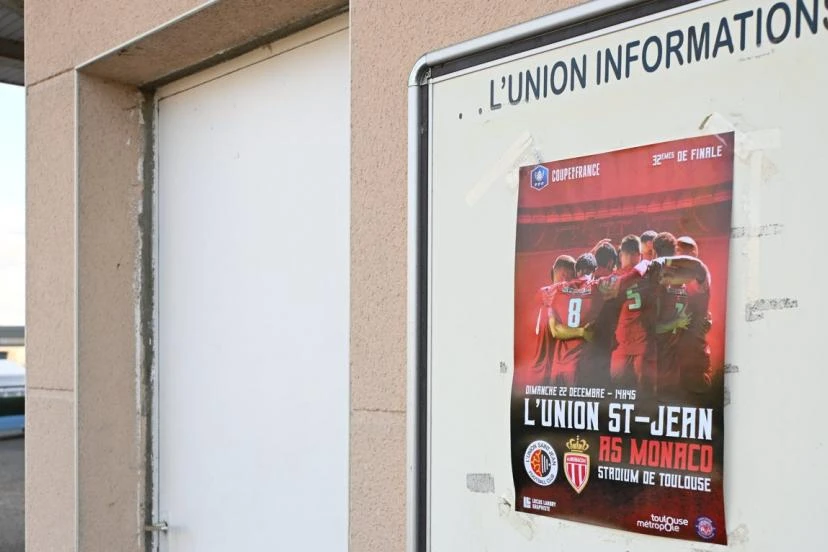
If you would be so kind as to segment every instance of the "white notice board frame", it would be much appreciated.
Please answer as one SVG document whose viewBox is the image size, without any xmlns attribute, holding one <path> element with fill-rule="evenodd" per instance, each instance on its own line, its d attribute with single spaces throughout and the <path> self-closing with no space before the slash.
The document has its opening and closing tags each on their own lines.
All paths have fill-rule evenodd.
<svg viewBox="0 0 828 552">
<path fill-rule="evenodd" d="M 432 220 L 433 199 L 430 176 L 432 164 L 433 85 L 495 64 L 571 43 L 588 39 L 610 28 L 616 29 L 715 4 L 729 4 L 738 12 L 741 0 L 596 0 L 548 16 L 427 54 L 416 63 L 409 78 L 409 90 L 408 305 L 408 551 L 413 552 L 431 552 L 431 507 L 429 490 L 431 467 L 431 338 Z M 754 241 L 736 251 L 750 261 L 733 268 L 735 253 L 731 252 L 731 284 L 754 270 L 764 270 L 764 261 L 758 260 L 759 245 Z M 740 550 L 771 550 L 771 543 L 748 539 L 749 526 L 727 522 L 731 536 L 729 548 Z M 781 230 L 782 223 L 735 227 L 732 238 L 760 238 Z M 630 534 L 626 542 L 616 534 L 616 541 L 600 550 L 629 550 L 655 538 Z M 713 550 L 721 547 L 655 539 L 656 545 L 664 544 L 664 550 Z M 755 310 L 745 315 L 749 323 L 754 312 L 776 309 L 777 302 L 766 302 L 749 293 Z M 812 322 L 808 318 L 817 308 L 786 311 L 803 325 Z M 783 223 L 793 228 L 795 213 L 777 210 Z M 761 146 L 747 143 L 737 127 L 737 150 Z M 744 205 L 746 211 L 754 209 L 755 217 L 748 217 L 748 222 L 775 222 L 758 218 L 757 204 Z M 757 286 L 774 287 L 774 277 L 763 275 Z M 798 308 L 795 300 L 779 304 L 779 309 Z M 797 512 L 810 519 L 807 504 L 801 504 Z M 728 319 L 728 343 L 736 332 Z M 758 332 L 749 336 L 751 343 L 762 341 Z M 742 500 L 750 500 L 750 489 L 743 489 Z M 749 394 L 756 390 L 752 382 L 743 392 Z M 813 492 L 825 489 L 824 477 Z M 808 543 L 808 535 L 799 535 L 797 539 Z M 820 20 L 828 10 L 821 5 Z M 826 197 L 822 191 L 813 191 L 820 198 Z M 784 501 L 774 501 L 777 507 L 784 507 Z M 641 549 L 652 550 L 652 541 Z M 826 458 L 825 451 L 813 461 Z M 732 440 L 726 436 L 726 451 Z M 738 207 L 734 195 L 734 214 Z M 743 10 L 754 7 L 745 3 Z M 824 378 L 814 382 L 827 383 Z M 432 552 L 444 552 L 439 547 Z M 753 202 L 756 198 L 743 196 Z M 773 435 L 778 440 L 785 436 Z"/>
</svg>

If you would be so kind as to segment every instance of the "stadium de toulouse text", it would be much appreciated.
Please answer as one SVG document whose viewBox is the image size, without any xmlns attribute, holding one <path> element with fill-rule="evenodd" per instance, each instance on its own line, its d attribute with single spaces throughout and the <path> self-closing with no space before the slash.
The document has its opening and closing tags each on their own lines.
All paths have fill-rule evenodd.
<svg viewBox="0 0 828 552">
<path fill-rule="evenodd" d="M 590 64 L 588 55 L 574 56 L 568 61 L 561 60 L 491 79 L 489 85 L 489 110 L 499 110 L 505 105 L 516 105 L 540 100 L 585 88 L 591 83 L 600 85 L 629 78 L 635 69 L 642 69 L 647 73 L 715 58 L 722 54 L 730 55 L 750 48 L 778 44 L 792 37 L 797 38 L 828 29 L 828 0 L 778 1 L 765 11 L 761 8 L 735 13 L 730 20 L 724 16 L 717 22 L 708 22 L 668 32 L 663 36 L 656 35 L 596 51 Z"/>
</svg>

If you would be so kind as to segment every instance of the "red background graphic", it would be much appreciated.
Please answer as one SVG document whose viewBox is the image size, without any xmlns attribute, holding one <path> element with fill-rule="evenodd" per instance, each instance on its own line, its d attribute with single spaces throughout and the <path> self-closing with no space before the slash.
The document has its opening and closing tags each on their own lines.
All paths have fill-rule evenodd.
<svg viewBox="0 0 828 552">
<path fill-rule="evenodd" d="M 524 378 L 533 376 L 522 368 L 533 362 L 537 344 L 536 327 L 538 307 L 536 294 L 539 288 L 550 284 L 552 264 L 558 255 L 567 254 L 576 258 L 593 247 L 600 239 L 611 238 L 616 248 L 626 234 L 640 235 L 647 230 L 668 231 L 676 236 L 689 235 L 697 241 L 700 259 L 709 267 L 713 282 L 710 300 L 713 328 L 708 335 L 713 370 L 720 370 L 724 362 L 724 336 L 732 193 L 733 141 L 732 133 L 676 141 L 543 164 L 550 170 L 550 183 L 540 191 L 530 188 L 530 172 L 535 166 L 521 167 L 516 252 L 515 285 L 515 366 L 519 383 L 535 383 Z M 682 162 L 666 160 L 659 166 L 653 167 L 653 154 L 717 145 L 723 145 L 723 157 Z M 556 183 L 551 181 L 551 173 L 556 169 L 591 163 L 601 163 L 600 176 Z"/>
</svg>

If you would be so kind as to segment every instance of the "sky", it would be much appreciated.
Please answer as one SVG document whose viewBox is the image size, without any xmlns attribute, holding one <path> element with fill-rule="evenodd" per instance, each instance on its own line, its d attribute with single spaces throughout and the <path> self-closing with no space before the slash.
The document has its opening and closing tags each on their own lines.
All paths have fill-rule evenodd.
<svg viewBox="0 0 828 552">
<path fill-rule="evenodd" d="M 0 83 L 0 325 L 24 325 L 25 321 L 25 124 L 25 91 L 23 87 L 8 85 Z"/>
</svg>

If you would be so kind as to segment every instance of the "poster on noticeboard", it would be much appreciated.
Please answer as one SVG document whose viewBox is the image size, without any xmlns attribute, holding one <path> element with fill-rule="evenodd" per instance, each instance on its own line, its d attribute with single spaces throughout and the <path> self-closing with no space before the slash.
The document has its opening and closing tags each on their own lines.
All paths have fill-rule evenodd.
<svg viewBox="0 0 828 552">
<path fill-rule="evenodd" d="M 792 270 L 792 258 L 814 259 L 812 240 L 825 212 L 818 185 L 824 145 L 814 137 L 828 116 L 823 97 L 828 75 L 824 61 L 828 16 L 824 2 L 757 0 L 747 4 L 725 0 L 639 6 L 637 12 L 612 12 L 558 31 L 434 67 L 417 94 L 426 124 L 417 174 L 421 221 L 416 261 L 421 268 L 416 371 L 426 406 L 421 409 L 422 490 L 425 494 L 423 536 L 436 551 L 467 541 L 469 549 L 614 549 L 620 546 L 654 552 L 687 545 L 738 545 L 751 527 L 751 541 L 781 550 L 798 534 L 800 548 L 813 546 L 803 531 L 776 532 L 780 514 L 754 494 L 759 480 L 766 495 L 792 497 L 788 521 L 809 519 L 811 498 L 824 490 L 817 480 L 793 481 L 787 471 L 794 459 L 801 473 L 810 473 L 825 461 L 804 419 L 819 419 L 823 381 L 812 361 L 825 351 L 817 335 L 824 304 L 805 294 L 812 271 Z"/>
<path fill-rule="evenodd" d="M 518 511 L 648 533 L 722 544 L 726 543 L 723 496 L 723 401 L 724 334 L 733 173 L 733 134 L 729 133 L 659 143 L 520 168 L 515 261 L 515 369 L 512 391 L 512 465 Z"/>
</svg>

